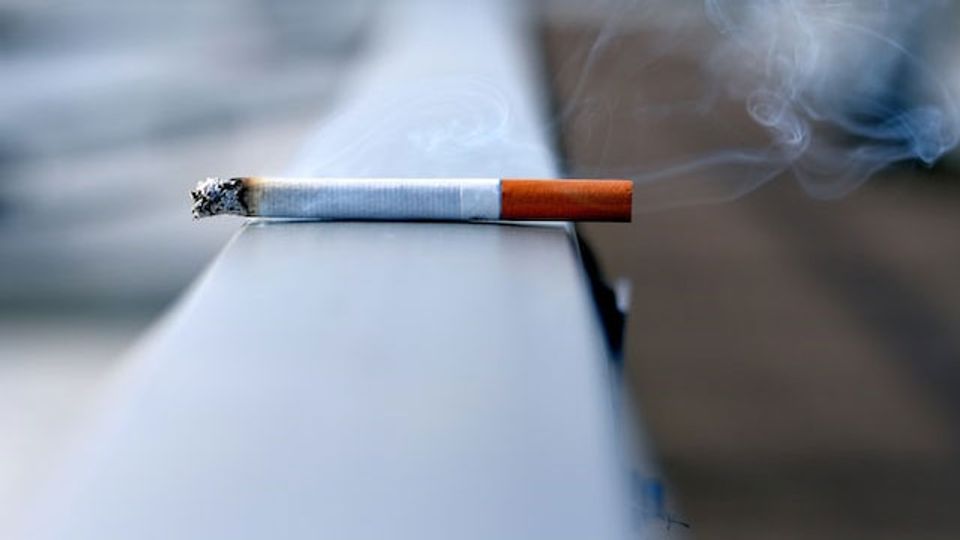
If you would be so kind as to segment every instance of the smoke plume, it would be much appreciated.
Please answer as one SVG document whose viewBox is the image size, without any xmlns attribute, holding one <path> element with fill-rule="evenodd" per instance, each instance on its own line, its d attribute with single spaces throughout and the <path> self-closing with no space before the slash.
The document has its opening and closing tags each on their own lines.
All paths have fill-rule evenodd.
<svg viewBox="0 0 960 540">
<path fill-rule="evenodd" d="M 931 28 L 953 14 L 951 3 L 943 0 L 918 0 L 907 2 L 888 0 L 706 0 L 696 17 L 706 20 L 719 38 L 701 60 L 712 86 L 699 101 L 670 108 L 661 106 L 656 110 L 700 114 L 720 101 L 731 100 L 741 104 L 753 122 L 765 132 L 767 141 L 759 146 L 729 148 L 673 163 L 617 171 L 634 177 L 644 188 L 655 194 L 656 205 L 679 205 L 734 199 L 785 172 L 793 175 L 808 194 L 820 198 L 835 198 L 851 192 L 876 172 L 898 161 L 914 160 L 930 166 L 958 143 L 960 114 L 952 90 L 926 60 Z M 594 43 L 584 69 L 585 78 L 592 68 L 592 58 L 612 41 L 609 24 Z M 649 13 L 656 0 L 647 0 L 631 8 Z M 663 7 L 677 12 L 674 2 Z"/>
</svg>

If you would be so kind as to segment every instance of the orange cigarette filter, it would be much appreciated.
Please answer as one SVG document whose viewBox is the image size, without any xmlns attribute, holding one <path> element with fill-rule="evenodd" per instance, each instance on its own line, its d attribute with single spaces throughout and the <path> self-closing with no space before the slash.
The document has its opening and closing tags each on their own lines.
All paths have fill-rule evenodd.
<svg viewBox="0 0 960 540">
<path fill-rule="evenodd" d="M 630 222 L 632 213 L 632 182 L 628 180 L 614 179 L 572 179 L 568 180 L 503 178 L 501 182 L 501 219 L 510 220 L 553 220 Z"/>
</svg>

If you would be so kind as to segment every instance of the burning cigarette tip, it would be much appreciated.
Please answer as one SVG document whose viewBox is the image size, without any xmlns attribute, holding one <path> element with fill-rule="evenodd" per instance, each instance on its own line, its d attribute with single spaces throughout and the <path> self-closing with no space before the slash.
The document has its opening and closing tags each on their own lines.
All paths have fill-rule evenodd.
<svg viewBox="0 0 960 540">
<path fill-rule="evenodd" d="M 243 180 L 239 178 L 233 178 L 224 180 L 217 177 L 209 177 L 197 184 L 197 188 L 191 191 L 192 205 L 192 212 L 195 219 L 222 214 L 248 215 L 248 210 L 244 200 L 245 189 Z"/>
</svg>

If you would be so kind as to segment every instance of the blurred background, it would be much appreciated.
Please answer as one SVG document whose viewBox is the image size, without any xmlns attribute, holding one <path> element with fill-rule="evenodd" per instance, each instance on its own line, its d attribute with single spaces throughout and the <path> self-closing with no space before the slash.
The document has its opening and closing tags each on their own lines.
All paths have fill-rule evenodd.
<svg viewBox="0 0 960 540">
<path fill-rule="evenodd" d="M 878 1 L 845 2 L 552 0 L 532 3 L 531 37 L 541 46 L 557 138 L 570 174 L 636 177 L 642 210 L 630 225 L 590 225 L 580 228 L 610 278 L 628 278 L 634 292 L 626 339 L 627 370 L 641 417 L 679 500 L 683 520 L 702 538 L 956 538 L 960 531 L 960 235 L 960 186 L 952 146 L 960 116 L 948 97 L 960 93 L 959 6 L 949 1 L 916 2 L 909 10 Z M 0 6 L 0 164 L 0 523 L 12 522 L 124 353 L 238 230 L 240 219 L 191 221 L 186 193 L 198 179 L 208 175 L 275 173 L 287 167 L 308 133 L 336 111 L 341 85 L 364 59 L 366 42 L 381 16 L 381 3 L 291 0 L 7 1 Z M 763 149 L 746 160 L 711 159 L 744 149 Z M 833 131 L 818 129 L 823 118 L 849 120 Z M 839 141 L 808 153 L 809 141 Z"/>
</svg>

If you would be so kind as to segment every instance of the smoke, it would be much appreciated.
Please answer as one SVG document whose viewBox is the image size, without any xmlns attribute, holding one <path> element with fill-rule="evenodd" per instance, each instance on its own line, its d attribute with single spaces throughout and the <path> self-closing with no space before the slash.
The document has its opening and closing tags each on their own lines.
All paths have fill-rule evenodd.
<svg viewBox="0 0 960 540">
<path fill-rule="evenodd" d="M 956 32 L 949 24 L 958 12 L 950 0 L 704 0 L 696 3 L 671 0 L 565 0 L 582 15 L 601 14 L 599 34 L 586 48 L 556 65 L 558 79 L 568 81 L 569 89 L 553 122 L 544 122 L 529 104 L 525 74 L 534 69 L 522 53 L 528 44 L 517 39 L 529 29 L 508 0 L 476 3 L 468 14 L 463 3 L 424 0 L 408 3 L 388 3 L 390 30 L 371 43 L 372 58 L 343 91 L 343 102 L 306 145 L 287 173 L 292 175 L 535 176 L 553 170 L 551 154 L 542 133 L 560 129 L 572 148 L 590 147 L 591 159 L 575 158 L 570 176 L 634 178 L 638 190 L 635 206 L 641 210 L 737 199 L 781 175 L 792 175 L 809 195 L 823 199 L 843 196 L 892 163 L 911 159 L 930 165 L 958 143 L 960 114 L 952 91 L 928 61 L 934 26 L 942 25 L 940 38 Z M 624 26 L 645 28 L 643 47 L 623 47 Z M 693 64 L 697 80 L 679 79 L 669 66 Z M 681 89 L 660 79 L 684 80 Z M 617 88 L 614 98 L 596 90 Z M 621 89 L 630 88 L 633 95 L 625 98 Z"/>
<path fill-rule="evenodd" d="M 719 38 L 701 58 L 711 86 L 697 102 L 647 108 L 646 118 L 655 110 L 663 114 L 701 114 L 725 99 L 740 103 L 752 122 L 764 131 L 766 142 L 756 146 L 735 146 L 671 164 L 658 164 L 652 168 L 618 171 L 633 177 L 659 206 L 673 206 L 738 198 L 783 173 L 791 173 L 807 193 L 817 198 L 836 198 L 851 192 L 876 172 L 895 162 L 914 159 L 930 166 L 958 143 L 960 116 L 954 94 L 926 61 L 930 27 L 952 15 L 950 2 L 942 0 L 916 0 L 908 2 L 889 0 L 706 0 L 699 17 L 705 16 Z M 611 40 L 609 28 L 605 27 L 590 56 Z M 589 58 L 583 72 L 592 71 L 594 58 Z"/>
</svg>

